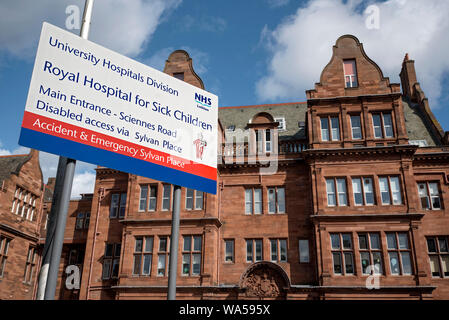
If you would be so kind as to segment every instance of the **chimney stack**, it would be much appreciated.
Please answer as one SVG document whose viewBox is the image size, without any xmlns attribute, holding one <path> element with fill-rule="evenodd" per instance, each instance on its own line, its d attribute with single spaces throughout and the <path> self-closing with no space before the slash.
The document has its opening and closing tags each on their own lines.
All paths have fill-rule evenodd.
<svg viewBox="0 0 449 320">
<path fill-rule="evenodd" d="M 416 94 L 414 86 L 417 82 L 418 83 L 414 64 L 414 60 L 409 59 L 408 52 L 406 54 L 403 61 L 402 68 L 400 74 L 401 83 L 402 85 L 403 95 L 413 102 L 417 102 L 416 98 Z"/>
</svg>

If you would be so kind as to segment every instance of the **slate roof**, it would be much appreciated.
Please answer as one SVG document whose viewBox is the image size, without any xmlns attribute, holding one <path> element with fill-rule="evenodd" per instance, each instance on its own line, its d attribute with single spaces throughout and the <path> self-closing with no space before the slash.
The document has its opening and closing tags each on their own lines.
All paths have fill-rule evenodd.
<svg viewBox="0 0 449 320">
<path fill-rule="evenodd" d="M 226 107 L 219 108 L 218 114 L 224 130 L 233 125 L 236 127 L 244 130 L 251 119 L 257 114 L 261 112 L 266 112 L 270 114 L 275 118 L 280 117 L 284 117 L 286 122 L 286 131 L 279 131 L 279 136 L 281 140 L 299 139 L 307 139 L 307 133 L 305 128 L 299 129 L 298 122 L 306 122 L 307 102 L 295 102 L 293 103 L 255 105 L 246 106 Z M 435 135 L 431 129 L 431 124 L 428 123 L 417 104 L 412 103 L 403 98 L 403 103 L 405 122 L 409 140 L 426 140 L 428 146 L 435 146 L 440 144 L 439 140 Z"/>
<path fill-rule="evenodd" d="M 437 138 L 431 129 L 432 126 L 422 112 L 418 105 L 407 100 L 403 99 L 403 103 L 405 122 L 408 136 L 410 140 L 426 140 L 428 146 L 436 146 L 441 144 L 438 137 Z"/>
<path fill-rule="evenodd" d="M 15 174 L 18 175 L 21 168 L 27 161 L 31 159 L 32 155 L 30 154 L 26 154 L 22 155 L 0 156 L 0 184 L 11 176 L 11 174 Z"/>
<path fill-rule="evenodd" d="M 305 128 L 299 129 L 298 122 L 305 122 L 305 116 L 307 109 L 307 102 L 293 102 L 295 103 L 273 104 L 258 105 L 250 106 L 228 107 L 223 107 L 219 108 L 218 115 L 224 130 L 234 124 L 236 128 L 245 129 L 250 120 L 257 114 L 261 112 L 268 112 L 273 118 L 282 117 L 285 119 L 286 125 L 286 131 L 279 131 L 279 137 L 281 140 L 300 139 L 306 139 L 306 135 Z"/>
</svg>

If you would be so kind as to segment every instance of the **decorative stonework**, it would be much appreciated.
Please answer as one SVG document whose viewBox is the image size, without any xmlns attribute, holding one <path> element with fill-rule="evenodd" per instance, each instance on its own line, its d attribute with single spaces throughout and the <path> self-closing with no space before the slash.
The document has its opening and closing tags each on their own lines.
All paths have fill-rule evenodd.
<svg viewBox="0 0 449 320">
<path fill-rule="evenodd" d="M 242 277 L 241 287 L 246 290 L 245 296 L 249 297 L 270 298 L 278 298 L 284 296 L 284 288 L 288 286 L 288 280 L 287 276 L 281 267 L 269 262 L 259 262 L 249 267 Z"/>
</svg>

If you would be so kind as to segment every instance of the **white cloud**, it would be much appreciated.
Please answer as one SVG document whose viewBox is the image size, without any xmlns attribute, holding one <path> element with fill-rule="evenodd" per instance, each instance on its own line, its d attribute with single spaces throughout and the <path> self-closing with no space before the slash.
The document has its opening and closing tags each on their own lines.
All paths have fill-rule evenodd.
<svg viewBox="0 0 449 320">
<path fill-rule="evenodd" d="M 90 164 L 85 162 L 77 161 L 75 171 L 72 189 L 71 197 L 78 197 L 82 193 L 92 193 L 94 189 L 95 179 L 95 170 L 96 165 Z M 43 176 L 44 183 L 47 183 L 49 177 L 56 177 L 57 169 L 59 160 L 59 156 L 41 151 L 39 154 L 39 160 Z M 26 147 L 20 146 L 12 151 L 7 149 L 2 148 L 2 143 L 0 140 L 0 155 L 9 155 L 28 154 L 31 150 Z"/>
<path fill-rule="evenodd" d="M 71 196 L 74 197 L 78 197 L 82 193 L 89 193 L 93 192 L 95 180 L 95 171 L 96 165 L 80 161 L 77 161 L 76 164 Z M 43 176 L 44 176 L 44 183 L 47 182 L 49 177 L 56 177 L 57 169 L 58 168 L 59 156 L 52 154 L 44 152 L 40 152 L 39 155 L 40 155 L 39 159 Z M 92 176 L 94 177 L 92 180 Z"/>
<path fill-rule="evenodd" d="M 0 140 L 0 156 L 9 155 L 11 155 L 11 152 L 9 150 L 2 148 L 3 146 L 3 144 Z"/>
<path fill-rule="evenodd" d="M 80 195 L 80 194 L 87 193 L 93 193 L 94 189 L 96 175 L 94 171 L 86 171 L 82 173 L 74 176 L 71 198 L 72 196 L 72 198 L 81 196 Z"/>
<path fill-rule="evenodd" d="M 94 3 L 89 39 L 99 44 L 128 56 L 136 56 L 143 50 L 158 26 L 164 19 L 165 15 L 178 6 L 182 0 L 101 0 Z M 42 0 L 36 1 L 20 0 L 2 1 L 0 5 L 0 50 L 21 58 L 30 59 L 34 54 L 43 20 L 65 29 L 65 23 L 67 18 L 66 7 L 70 5 L 79 6 L 81 18 L 84 7 L 84 0 Z M 78 35 L 80 30 L 71 30 Z"/>
<path fill-rule="evenodd" d="M 0 156 L 9 155 L 11 155 L 10 151 L 6 149 L 0 149 Z"/>
<path fill-rule="evenodd" d="M 305 99 L 304 90 L 314 89 L 314 83 L 319 81 L 320 73 L 332 56 L 332 47 L 340 35 L 353 34 L 363 43 L 367 55 L 380 66 L 385 76 L 390 77 L 391 82 L 400 82 L 399 74 L 405 53 L 409 53 L 410 58 L 414 60 L 418 79 L 432 106 L 437 107 L 436 103 L 442 92 L 441 82 L 444 73 L 449 71 L 449 42 L 447 34 L 449 34 L 449 20 L 446 16 L 449 12 L 449 1 L 431 0 L 426 1 L 416 0 L 391 0 L 384 2 L 373 2 L 380 10 L 380 29 L 367 29 L 365 22 L 368 16 L 359 8 L 365 4 L 360 0 L 343 1 L 327 0 L 312 0 L 304 7 L 299 8 L 295 14 L 285 20 L 272 31 L 265 27 L 262 31 L 262 40 L 271 54 L 266 75 L 256 85 L 256 93 L 261 100 L 292 99 Z"/>
</svg>

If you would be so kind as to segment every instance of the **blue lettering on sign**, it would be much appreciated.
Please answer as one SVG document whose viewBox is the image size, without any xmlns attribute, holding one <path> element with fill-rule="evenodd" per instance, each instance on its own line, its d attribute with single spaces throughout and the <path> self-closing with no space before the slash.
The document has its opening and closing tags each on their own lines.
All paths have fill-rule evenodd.
<svg viewBox="0 0 449 320">
<path fill-rule="evenodd" d="M 197 103 L 197 107 L 205 110 L 209 111 L 207 108 L 209 108 L 210 108 L 212 103 L 210 98 L 209 98 L 198 93 L 195 93 L 195 102 Z M 204 107 L 208 107 L 206 108 Z"/>
</svg>

